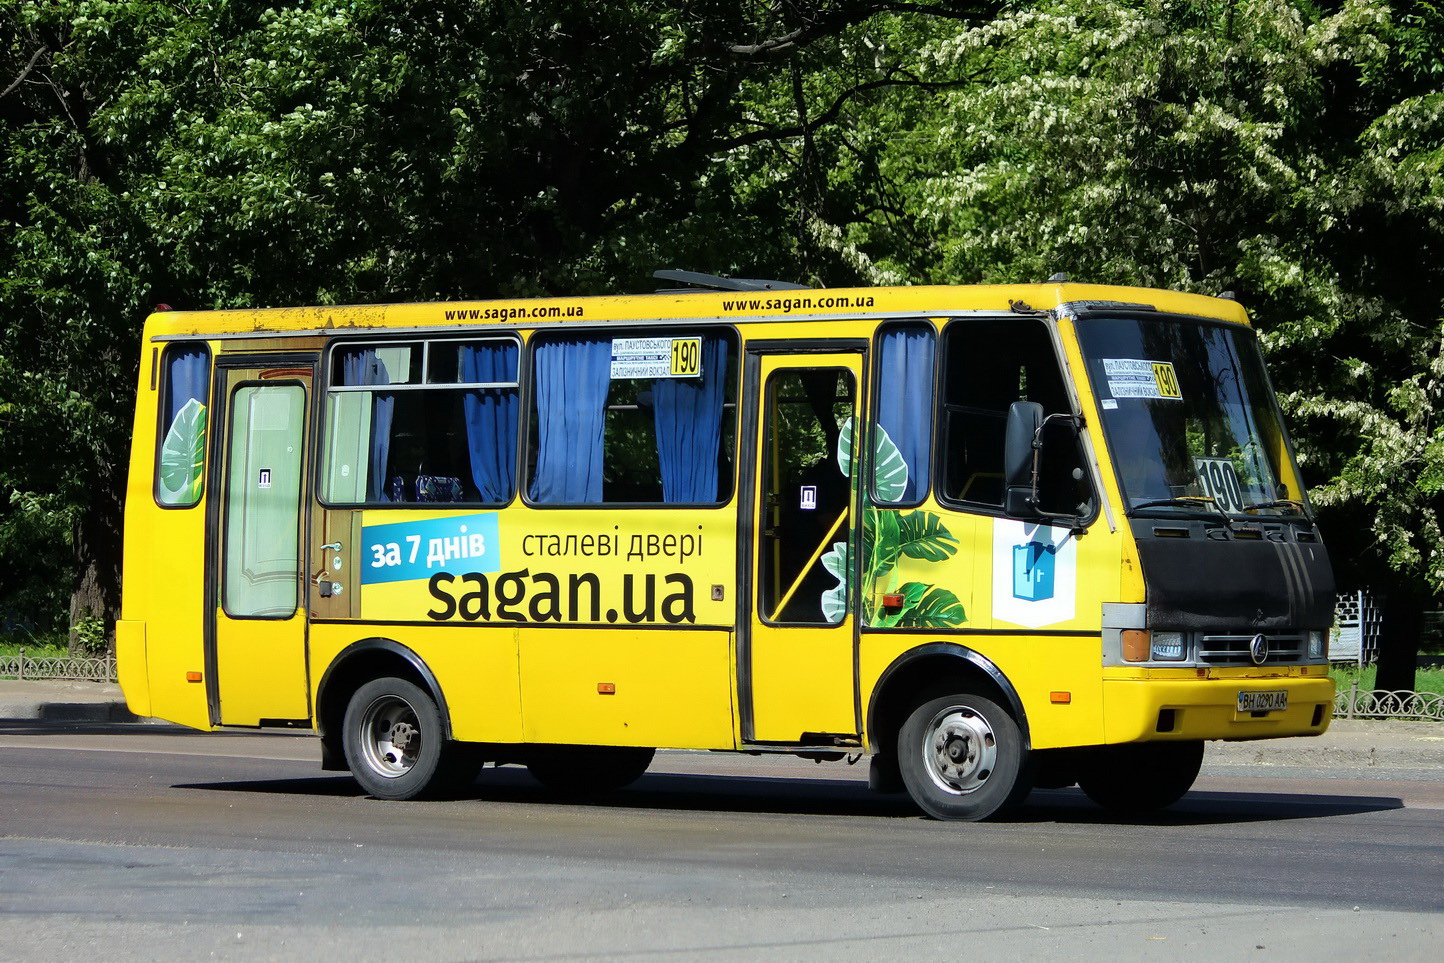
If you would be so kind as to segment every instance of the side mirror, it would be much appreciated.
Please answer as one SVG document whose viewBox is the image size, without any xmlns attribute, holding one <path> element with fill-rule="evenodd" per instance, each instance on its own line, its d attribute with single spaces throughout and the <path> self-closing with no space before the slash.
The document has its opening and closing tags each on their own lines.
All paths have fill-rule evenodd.
<svg viewBox="0 0 1444 963">
<path fill-rule="evenodd" d="M 1037 500 L 1038 466 L 1037 459 L 1044 416 L 1042 404 L 1021 401 L 1011 404 L 1006 421 L 1004 447 L 1004 509 L 1007 514 L 1016 517 L 1033 517 L 1038 515 Z"/>
</svg>

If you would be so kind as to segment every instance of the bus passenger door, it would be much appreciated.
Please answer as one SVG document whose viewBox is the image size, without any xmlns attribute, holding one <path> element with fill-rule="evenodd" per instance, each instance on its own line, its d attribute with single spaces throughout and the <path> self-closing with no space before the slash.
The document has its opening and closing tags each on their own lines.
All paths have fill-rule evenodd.
<svg viewBox="0 0 1444 963">
<path fill-rule="evenodd" d="M 797 356 L 749 353 L 747 389 L 758 417 L 748 430 L 752 511 L 742 522 L 741 544 L 751 544 L 750 558 L 742 555 L 743 582 L 751 599 L 739 620 L 746 636 L 739 643 L 739 685 L 743 741 L 761 743 L 845 745 L 860 732 L 855 699 L 856 628 L 846 548 L 856 529 L 856 490 L 849 462 L 857 425 L 862 371 L 861 352 Z"/>
<path fill-rule="evenodd" d="M 215 434 L 218 449 L 212 463 L 221 465 L 208 533 L 207 624 L 207 683 L 213 723 L 225 725 L 309 724 L 304 578 L 301 536 L 309 458 L 310 405 L 315 359 L 300 355 L 258 362 L 253 355 L 247 367 L 221 367 L 217 379 L 218 403 L 211 409 L 222 413 L 224 430 Z"/>
</svg>

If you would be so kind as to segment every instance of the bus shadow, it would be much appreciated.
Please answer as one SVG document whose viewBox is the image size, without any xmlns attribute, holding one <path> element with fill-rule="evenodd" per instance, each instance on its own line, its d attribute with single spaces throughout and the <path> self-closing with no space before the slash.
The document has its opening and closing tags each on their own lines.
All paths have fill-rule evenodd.
<svg viewBox="0 0 1444 963">
<path fill-rule="evenodd" d="M 593 808 L 790 815 L 820 815 L 902 819 L 925 819 L 907 796 L 875 794 L 858 780 L 701 774 L 649 773 L 627 788 L 608 793 L 560 792 L 540 785 L 521 767 L 487 768 L 476 783 L 444 797 L 442 801 L 577 806 Z M 1119 815 L 1096 806 L 1077 789 L 1035 790 L 1021 807 L 1000 822 L 1156 826 L 1202 826 L 1334 817 L 1404 809 L 1404 801 L 1395 797 L 1292 793 L 1194 791 L 1166 810 L 1143 815 Z M 360 798 L 367 795 L 349 775 L 181 784 L 175 788 L 317 797 Z"/>
</svg>

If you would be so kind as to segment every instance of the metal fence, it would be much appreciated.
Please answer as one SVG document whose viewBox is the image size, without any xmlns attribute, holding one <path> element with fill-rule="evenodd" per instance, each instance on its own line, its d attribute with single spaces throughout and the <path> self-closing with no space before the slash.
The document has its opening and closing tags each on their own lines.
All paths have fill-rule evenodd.
<svg viewBox="0 0 1444 963">
<path fill-rule="evenodd" d="M 1339 718 L 1360 719 L 1386 719 L 1408 721 L 1444 721 L 1444 695 L 1431 692 L 1374 690 L 1363 690 L 1355 680 L 1349 687 L 1337 690 L 1335 702 L 1335 716 Z"/>
<path fill-rule="evenodd" d="M 22 648 L 17 656 L 0 656 L 0 679 L 117 682 L 115 659 L 113 655 L 86 658 L 66 657 L 29 657 Z"/>
</svg>

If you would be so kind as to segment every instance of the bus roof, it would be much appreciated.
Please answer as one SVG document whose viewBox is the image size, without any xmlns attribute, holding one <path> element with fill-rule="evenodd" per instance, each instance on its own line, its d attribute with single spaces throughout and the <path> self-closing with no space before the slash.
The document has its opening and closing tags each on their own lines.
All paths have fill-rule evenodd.
<svg viewBox="0 0 1444 963">
<path fill-rule="evenodd" d="M 526 328 L 587 323 L 634 323 L 666 319 L 745 324 L 751 322 L 820 322 L 832 320 L 939 317 L 962 313 L 1094 308 L 1147 309 L 1248 324 L 1246 313 L 1234 300 L 1155 289 L 1064 282 L 1014 285 L 919 286 L 726 292 L 709 291 L 582 297 L 158 312 L 146 319 L 147 337 L 162 339 L 214 336 L 266 336 L 466 327 Z"/>
</svg>

